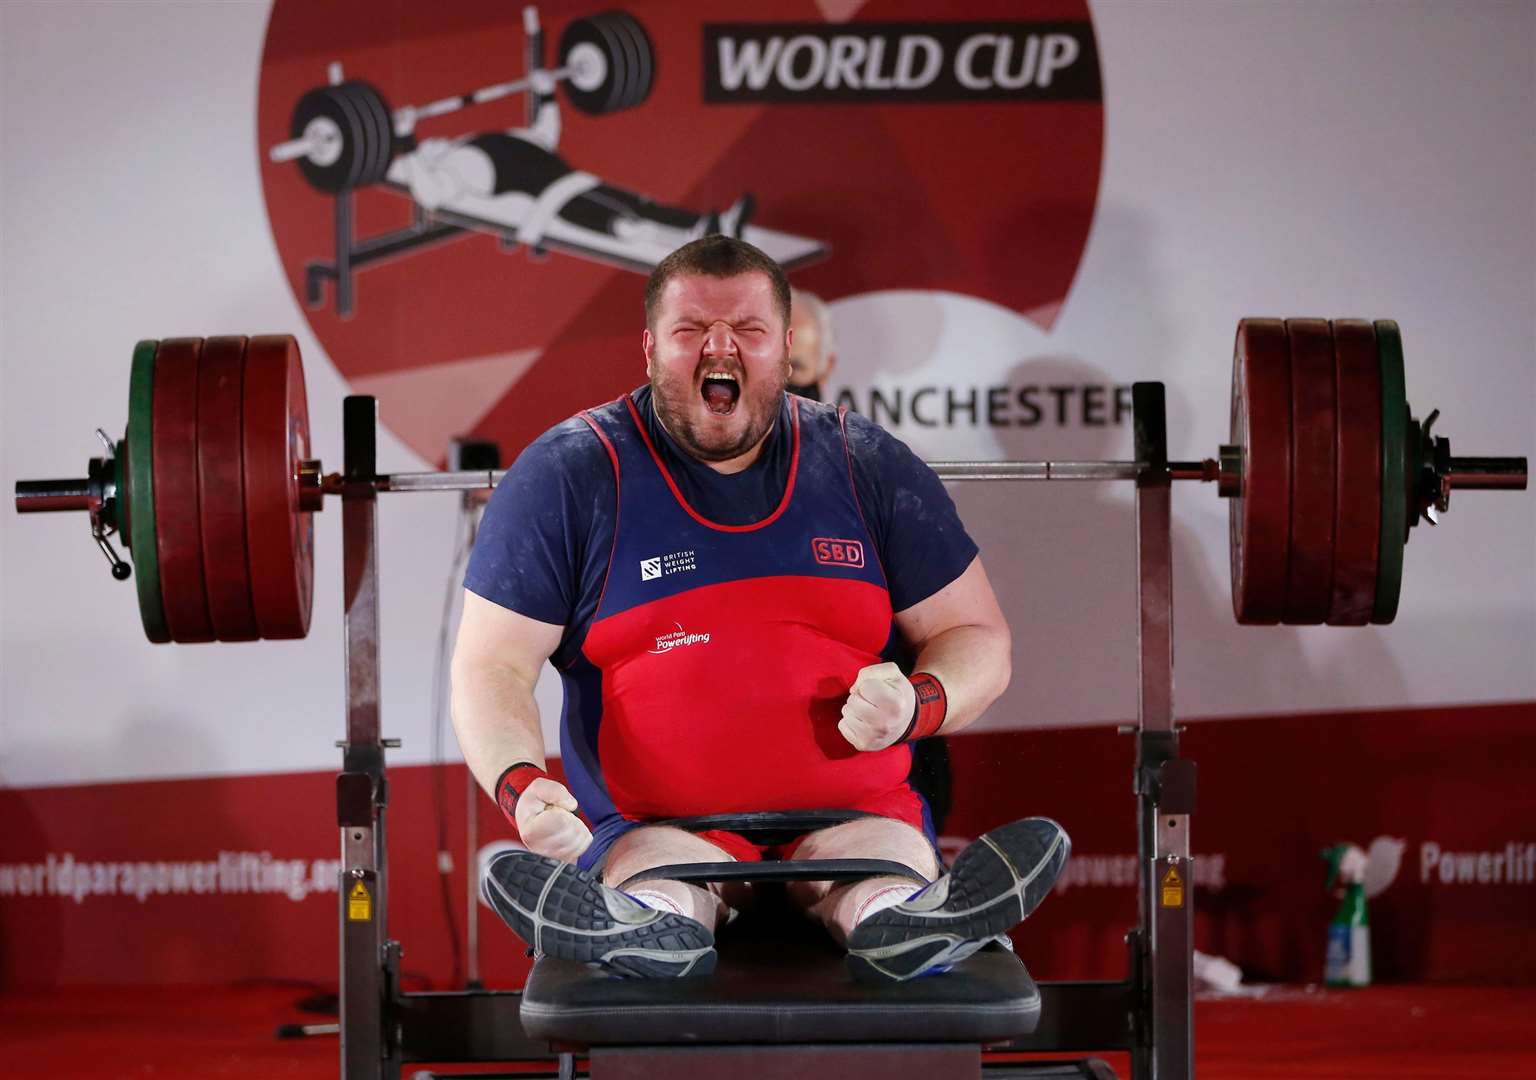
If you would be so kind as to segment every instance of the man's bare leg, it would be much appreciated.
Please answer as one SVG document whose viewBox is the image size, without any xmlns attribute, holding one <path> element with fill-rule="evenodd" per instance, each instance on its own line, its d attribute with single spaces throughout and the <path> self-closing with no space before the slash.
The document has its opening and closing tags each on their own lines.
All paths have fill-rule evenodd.
<svg viewBox="0 0 1536 1080">
<path fill-rule="evenodd" d="M 920 831 L 895 819 L 873 817 L 863 818 L 814 832 L 799 845 L 793 860 L 874 859 L 894 861 L 913 868 L 930 882 L 941 872 L 933 847 Z M 823 922 L 840 945 L 845 944 L 856 923 L 885 898 L 892 904 L 907 898 L 921 886 L 910 879 L 893 875 L 873 878 L 840 885 L 827 881 L 790 883 L 789 892 L 795 903 Z"/>
<path fill-rule="evenodd" d="M 612 845 L 603 866 L 602 879 L 607 886 L 618 888 L 633 875 L 655 867 L 671 865 L 735 861 L 733 857 L 707 840 L 681 829 L 667 826 L 643 826 L 624 833 Z M 669 901 L 676 912 L 717 930 L 731 910 L 721 898 L 718 885 L 707 887 L 669 880 L 644 880 L 624 890 L 646 903 L 651 899 L 642 893 L 658 894 Z"/>
</svg>

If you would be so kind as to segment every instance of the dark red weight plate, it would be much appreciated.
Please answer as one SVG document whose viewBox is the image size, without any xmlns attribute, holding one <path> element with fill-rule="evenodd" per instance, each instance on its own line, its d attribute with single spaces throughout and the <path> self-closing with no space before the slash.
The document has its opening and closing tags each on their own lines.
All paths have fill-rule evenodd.
<svg viewBox="0 0 1536 1080">
<path fill-rule="evenodd" d="M 1372 323 L 1358 320 L 1338 320 L 1333 323 L 1338 411 L 1336 442 L 1337 477 L 1333 576 L 1328 623 L 1332 625 L 1365 625 L 1370 622 L 1376 589 L 1381 506 L 1382 399 L 1377 341 Z"/>
<path fill-rule="evenodd" d="M 1331 327 L 1325 319 L 1290 319 L 1286 321 L 1291 363 L 1291 509 L 1284 622 L 1293 625 L 1320 625 L 1327 619 L 1331 605 L 1336 503 L 1336 449 L 1338 409 L 1335 382 L 1335 353 Z"/>
<path fill-rule="evenodd" d="M 307 407 L 299 350 L 292 336 L 252 336 L 247 344 L 243 382 L 243 470 L 248 551 L 254 611 L 262 638 L 302 638 L 308 631 L 312 605 L 313 565 L 313 515 L 300 509 L 299 463 L 310 456 Z"/>
<path fill-rule="evenodd" d="M 210 642 L 214 637 L 206 600 L 197 475 L 198 458 L 197 435 L 198 380 L 202 338 L 162 339 L 155 355 L 152 437 L 156 539 L 164 617 L 172 640 L 181 643 Z"/>
<path fill-rule="evenodd" d="M 1290 350 L 1284 322 L 1273 319 L 1243 319 L 1239 324 L 1235 339 L 1230 442 L 1239 448 L 1242 472 L 1240 494 L 1228 501 L 1233 603 L 1236 619 L 1243 624 L 1277 624 L 1284 615 L 1290 523 L 1291 391 Z"/>
<path fill-rule="evenodd" d="M 260 637 L 253 606 L 247 547 L 243 459 L 243 377 L 247 338 L 238 336 L 209 337 L 203 346 L 198 387 L 198 480 L 204 564 L 209 613 L 217 640 L 229 642 L 254 640 Z"/>
</svg>

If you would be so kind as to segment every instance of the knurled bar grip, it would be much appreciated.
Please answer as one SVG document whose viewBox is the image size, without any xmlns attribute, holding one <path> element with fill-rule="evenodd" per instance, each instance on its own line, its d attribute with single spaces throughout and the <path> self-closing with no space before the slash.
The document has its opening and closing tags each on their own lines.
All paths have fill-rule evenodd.
<svg viewBox="0 0 1536 1080">
<path fill-rule="evenodd" d="M 1140 462 L 1128 461 L 939 461 L 927 463 L 942 480 L 1057 480 L 1102 481 L 1135 480 L 1144 467 Z M 404 473 L 382 475 L 377 478 L 380 491 L 395 492 L 461 491 L 495 487 L 505 474 L 505 470 Z M 1177 479 L 1214 479 L 1201 462 L 1170 462 L 1170 471 Z"/>
</svg>

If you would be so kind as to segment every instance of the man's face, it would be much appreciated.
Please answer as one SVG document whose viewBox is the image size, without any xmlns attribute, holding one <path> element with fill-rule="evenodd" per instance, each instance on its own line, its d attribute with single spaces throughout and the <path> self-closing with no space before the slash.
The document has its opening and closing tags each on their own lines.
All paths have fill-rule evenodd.
<svg viewBox="0 0 1536 1080">
<path fill-rule="evenodd" d="M 644 331 L 643 344 L 656 412 L 669 434 L 695 457 L 706 462 L 728 462 L 755 450 L 775 422 L 789 374 L 788 352 L 791 338 L 774 302 L 771 282 L 765 274 L 753 272 L 723 279 L 700 275 L 678 275 L 666 283 L 656 310 L 654 327 Z"/>
<path fill-rule="evenodd" d="M 791 310 L 791 324 L 793 335 L 790 357 L 791 371 L 790 382 L 799 386 L 808 386 L 818 383 L 822 377 L 823 345 L 818 321 L 806 308 L 797 306 Z"/>
</svg>

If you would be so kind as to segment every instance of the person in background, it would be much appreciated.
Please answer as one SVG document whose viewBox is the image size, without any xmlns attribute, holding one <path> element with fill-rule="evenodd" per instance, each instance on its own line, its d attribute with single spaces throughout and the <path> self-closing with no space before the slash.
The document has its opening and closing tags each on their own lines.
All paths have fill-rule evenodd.
<svg viewBox="0 0 1536 1080">
<path fill-rule="evenodd" d="M 836 358 L 834 329 L 829 308 L 818 295 L 801 289 L 791 289 L 791 318 L 792 344 L 790 348 L 790 373 L 787 391 L 814 401 L 824 401 L 825 384 L 835 365 Z"/>
</svg>

